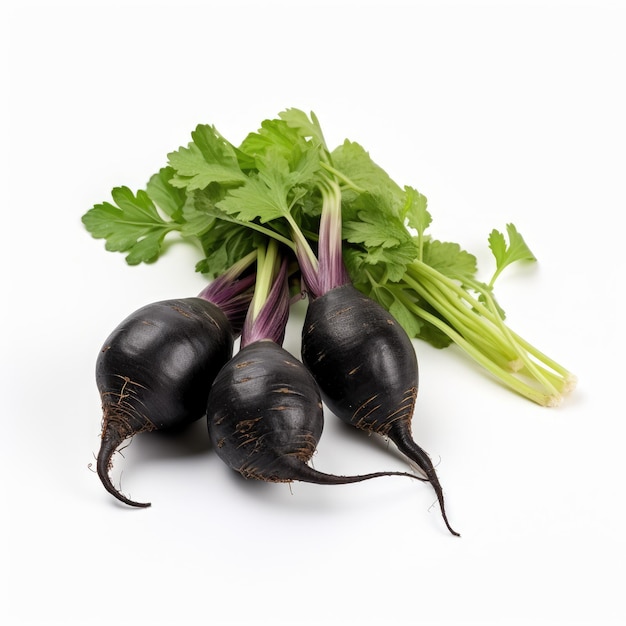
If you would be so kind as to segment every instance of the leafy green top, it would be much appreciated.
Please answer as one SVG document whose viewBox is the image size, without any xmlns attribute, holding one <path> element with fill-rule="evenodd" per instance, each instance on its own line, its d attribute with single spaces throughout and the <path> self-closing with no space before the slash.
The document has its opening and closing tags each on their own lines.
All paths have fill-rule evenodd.
<svg viewBox="0 0 626 626">
<path fill-rule="evenodd" d="M 126 186 L 112 189 L 112 202 L 97 204 L 83 216 L 83 224 L 94 237 L 106 239 L 106 249 L 127 253 L 127 263 L 153 262 L 163 253 L 165 237 L 170 233 L 199 244 L 205 255 L 195 268 L 213 278 L 254 249 L 265 245 L 268 237 L 295 251 L 304 278 L 328 271 L 327 264 L 317 262 L 326 244 L 333 255 L 332 231 L 337 231 L 339 252 L 355 286 L 387 307 L 409 333 L 442 348 L 454 342 L 511 388 L 541 404 L 556 403 L 574 382 L 571 374 L 510 331 L 504 323 L 504 313 L 493 296 L 494 283 L 506 267 L 518 261 L 533 262 L 537 260 L 514 225 L 506 224 L 506 234 L 494 229 L 487 239 L 497 267 L 488 283 L 478 280 L 476 257 L 455 243 L 433 239 L 429 231 L 432 221 L 426 197 L 415 188 L 397 184 L 358 143 L 347 140 L 330 152 L 315 114 L 287 108 L 275 119 L 266 120 L 236 148 L 211 125 L 201 124 L 191 133 L 191 142 L 168 155 L 168 164 L 148 180 L 146 188 L 133 194 Z M 519 376 L 533 379 L 533 386 L 519 380 Z"/>
</svg>

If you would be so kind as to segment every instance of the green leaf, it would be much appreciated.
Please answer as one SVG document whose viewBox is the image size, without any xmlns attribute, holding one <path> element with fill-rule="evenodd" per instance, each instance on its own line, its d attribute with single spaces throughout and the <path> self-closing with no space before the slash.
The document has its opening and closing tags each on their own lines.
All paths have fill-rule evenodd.
<svg viewBox="0 0 626 626">
<path fill-rule="evenodd" d="M 181 229 L 178 222 L 166 222 L 159 214 L 153 202 L 145 191 L 139 190 L 136 195 L 127 187 L 117 187 L 110 192 L 115 204 L 107 202 L 96 205 L 82 216 L 82 221 L 87 230 L 96 238 L 106 239 L 105 248 L 110 251 L 128 252 L 126 260 L 131 266 L 142 262 L 151 262 L 157 259 L 161 251 L 164 239 L 168 232 Z"/>
<path fill-rule="evenodd" d="M 373 197 L 377 198 L 377 209 L 400 217 L 405 201 L 405 194 L 402 188 L 393 181 L 385 171 L 374 162 L 362 146 L 355 142 L 345 140 L 343 144 L 334 149 L 331 154 L 333 166 L 344 178 L 344 185 L 358 194 L 368 194 Z"/>
<path fill-rule="evenodd" d="M 389 311 L 400 324 L 411 338 L 418 337 L 424 325 L 424 322 L 413 314 L 402 302 L 395 298 L 394 300 L 388 308 Z"/>
<path fill-rule="evenodd" d="M 137 265 L 141 263 L 149 263 L 153 262 L 157 259 L 161 252 L 166 231 L 160 231 L 153 230 L 144 237 L 135 242 L 130 249 L 129 253 L 126 257 L 126 262 L 130 265 Z"/>
<path fill-rule="evenodd" d="M 170 182 L 175 173 L 172 167 L 165 167 L 160 169 L 158 173 L 154 174 L 149 180 L 146 187 L 146 193 L 155 205 L 171 218 L 177 221 L 182 221 L 182 211 L 187 199 L 187 192 L 183 189 L 174 187 Z"/>
<path fill-rule="evenodd" d="M 226 185 L 240 184 L 246 180 L 246 175 L 240 168 L 235 148 L 228 142 L 222 138 L 213 126 L 199 124 L 192 134 L 192 142 L 176 151 L 168 154 L 168 163 L 176 173 L 170 183 L 176 187 L 184 187 L 189 190 L 202 189 L 215 182 Z"/>
<path fill-rule="evenodd" d="M 412 241 L 406 241 L 397 246 L 385 250 L 385 254 L 383 258 L 380 262 L 384 268 L 387 280 L 391 282 L 397 282 L 402 280 L 406 272 L 408 265 L 415 260 L 415 247 Z"/>
<path fill-rule="evenodd" d="M 417 336 L 421 340 L 426 342 L 437 349 L 444 349 L 452 344 L 452 340 L 448 336 L 435 326 L 426 320 L 421 320 L 423 323 Z M 438 317 L 442 317 L 433 309 L 431 312 Z"/>
<path fill-rule="evenodd" d="M 297 130 L 302 137 L 309 137 L 313 139 L 315 143 L 321 147 L 325 148 L 326 144 L 321 127 L 317 118 L 313 112 L 308 116 L 301 110 L 294 108 L 290 108 L 278 114 L 280 119 L 286 122 L 288 126 Z"/>
<path fill-rule="evenodd" d="M 450 278 L 460 280 L 467 279 L 472 279 L 475 275 L 477 271 L 477 264 L 476 257 L 461 248 L 459 244 L 434 240 L 424 241 L 424 251 L 423 262 Z"/>
<path fill-rule="evenodd" d="M 258 219 L 262 223 L 288 216 L 294 204 L 303 200 L 309 188 L 314 185 L 319 167 L 319 160 L 314 150 L 309 149 L 303 153 L 299 153 L 299 158 L 291 164 L 280 149 L 269 148 L 257 157 L 257 174 L 248 176 L 243 185 L 227 191 L 224 199 L 216 204 L 218 208 L 242 221 L 248 222 Z"/>
<path fill-rule="evenodd" d="M 318 174 L 321 168 L 319 154 L 316 148 L 308 143 L 303 151 L 299 147 L 294 151 L 290 165 L 290 171 L 288 179 L 290 185 L 294 186 L 303 186 L 311 190 L 319 181 Z"/>
<path fill-rule="evenodd" d="M 151 199 L 145 191 L 139 189 L 135 195 L 128 187 L 117 187 L 112 190 L 111 194 L 113 199 L 123 213 L 125 217 L 128 221 L 134 221 L 138 223 L 152 224 L 157 223 L 164 223 Z"/>
<path fill-rule="evenodd" d="M 289 160 L 294 152 L 295 147 L 306 142 L 297 129 L 289 126 L 286 121 L 278 119 L 270 119 L 262 121 L 261 128 L 256 132 L 249 133 L 240 146 L 241 151 L 254 158 L 265 154 L 269 149 L 274 150 L 278 150 L 285 158 Z"/>
<path fill-rule="evenodd" d="M 289 209 L 286 197 L 287 189 L 283 186 L 268 186 L 266 180 L 256 177 L 248 179 L 244 185 L 228 191 L 224 199 L 217 204 L 218 208 L 244 222 L 250 222 L 258 218 L 262 223 L 285 216 Z"/>
<path fill-rule="evenodd" d="M 517 261 L 522 261 L 535 262 L 536 258 L 527 245 L 521 235 L 513 224 L 509 222 L 506 226 L 509 242 L 508 246 L 504 236 L 500 231 L 493 229 L 489 236 L 489 246 L 496 260 L 496 270 L 490 282 L 492 287 L 496 279 L 505 267 Z"/>
<path fill-rule="evenodd" d="M 207 274 L 209 278 L 215 278 L 227 270 L 236 262 L 258 246 L 263 236 L 246 227 L 230 222 L 217 219 L 212 224 L 211 228 L 200 237 L 201 243 L 206 257 L 196 265 L 196 270 L 202 273 Z"/>
<path fill-rule="evenodd" d="M 355 220 L 344 222 L 342 230 L 344 239 L 351 243 L 359 243 L 368 248 L 375 247 L 392 248 L 410 240 L 411 236 L 406 230 L 400 222 L 382 212 L 377 213 L 361 211 L 358 214 L 359 221 Z"/>
<path fill-rule="evenodd" d="M 185 237 L 200 237 L 210 228 L 215 220 L 215 203 L 224 197 L 223 189 L 218 184 L 212 184 L 201 190 L 195 190 L 189 194 L 185 203 L 182 208 L 182 214 L 184 221 L 181 227 L 181 235 Z"/>
<path fill-rule="evenodd" d="M 432 218 L 427 209 L 427 201 L 426 197 L 414 188 L 409 186 L 405 186 L 405 201 L 402 211 L 402 215 L 406 218 L 408 225 L 417 231 L 418 237 L 422 236 L 432 222 Z"/>
<path fill-rule="evenodd" d="M 372 247 L 356 249 L 350 248 L 343 248 L 344 259 L 347 263 L 350 274 L 355 282 L 364 282 L 366 274 L 375 269 L 377 274 L 381 276 L 380 281 L 398 282 L 404 277 L 407 267 L 415 258 L 415 249 L 411 240 L 390 248 Z"/>
</svg>

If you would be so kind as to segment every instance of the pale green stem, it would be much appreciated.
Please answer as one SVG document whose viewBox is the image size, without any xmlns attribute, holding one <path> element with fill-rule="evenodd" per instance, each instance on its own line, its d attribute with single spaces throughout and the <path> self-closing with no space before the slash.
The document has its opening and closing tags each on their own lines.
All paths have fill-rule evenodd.
<svg viewBox="0 0 626 626">
<path fill-rule="evenodd" d="M 484 294 L 487 300 L 489 306 L 504 336 L 509 342 L 511 346 L 516 348 L 516 351 L 529 373 L 546 388 L 554 394 L 559 395 L 558 391 L 551 382 L 540 370 L 533 361 L 529 358 L 528 353 L 515 339 L 508 327 L 497 313 L 497 310 L 490 294 Z"/>
<path fill-rule="evenodd" d="M 292 234 L 291 248 L 294 252 L 302 254 L 308 259 L 312 266 L 317 272 L 318 266 L 318 261 L 306 237 L 302 232 L 294 217 L 289 212 L 285 214 L 285 218 L 290 226 Z"/>
<path fill-rule="evenodd" d="M 321 166 L 335 177 L 336 180 L 343 183 L 348 187 L 357 193 L 365 193 L 366 190 L 360 187 L 349 178 L 343 173 L 335 168 L 327 162 L 321 161 Z"/>
<path fill-rule="evenodd" d="M 474 319 L 467 316 L 468 309 L 463 305 L 452 308 L 449 301 L 445 298 L 441 292 L 431 291 L 426 287 L 426 281 L 422 282 L 416 281 L 409 276 L 405 276 L 404 282 L 414 291 L 438 310 L 445 309 L 446 313 L 446 318 L 453 328 L 486 356 L 503 367 L 510 367 L 511 358 L 502 352 L 502 347 L 500 342 L 492 337 L 490 330 L 483 321 L 483 327 Z"/>
<path fill-rule="evenodd" d="M 559 394 L 547 394 L 528 385 L 508 371 L 500 367 L 491 360 L 485 356 L 461 335 L 443 321 L 417 305 L 402 293 L 400 297 L 407 308 L 411 310 L 420 317 L 440 330 L 479 364 L 510 388 L 519 394 L 542 406 L 557 406 L 561 399 Z"/>
<path fill-rule="evenodd" d="M 266 246 L 260 246 L 257 251 L 257 272 L 254 292 L 250 306 L 253 320 L 257 318 L 267 299 L 273 284 L 277 264 L 279 260 L 278 249 L 278 243 L 273 239 L 269 239 Z"/>
<path fill-rule="evenodd" d="M 223 278 L 227 281 L 233 281 L 254 261 L 257 256 L 257 250 L 255 249 L 240 259 L 236 262 L 223 274 Z"/>
<path fill-rule="evenodd" d="M 416 271 L 418 275 L 422 272 L 432 277 L 433 282 L 439 285 L 443 284 L 454 292 L 460 298 L 466 302 L 481 316 L 488 320 L 493 324 L 505 330 L 508 341 L 515 350 L 516 354 L 531 354 L 544 365 L 550 368 L 564 377 L 567 387 L 572 388 L 575 383 L 575 377 L 566 368 L 547 356 L 506 326 L 497 310 L 490 294 L 483 292 L 484 297 L 491 303 L 491 308 L 486 306 L 467 292 L 455 281 L 447 277 L 423 262 L 414 262 L 409 268 L 409 274 Z"/>
</svg>

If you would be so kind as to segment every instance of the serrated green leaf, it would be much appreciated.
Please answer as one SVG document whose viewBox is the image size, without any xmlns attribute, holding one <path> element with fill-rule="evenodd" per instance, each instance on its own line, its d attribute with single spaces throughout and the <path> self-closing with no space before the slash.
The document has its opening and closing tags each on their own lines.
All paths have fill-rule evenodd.
<svg viewBox="0 0 626 626">
<path fill-rule="evenodd" d="M 388 282 L 397 282 L 402 280 L 410 263 L 414 261 L 415 257 L 415 248 L 412 241 L 406 241 L 390 249 L 385 249 L 386 256 L 383 262 L 383 266 L 385 270 Z"/>
<path fill-rule="evenodd" d="M 492 287 L 496 279 L 505 267 L 515 262 L 521 261 L 534 262 L 536 258 L 529 248 L 521 235 L 513 224 L 509 222 L 506 226 L 509 241 L 508 246 L 503 233 L 495 229 L 490 234 L 488 240 L 490 248 L 496 260 L 496 270 L 490 282 Z"/>
<path fill-rule="evenodd" d="M 127 186 L 114 188 L 111 193 L 114 201 L 124 214 L 127 222 L 133 220 L 137 222 L 147 224 L 164 223 L 154 204 L 147 194 L 144 190 L 138 190 L 135 195 Z"/>
<path fill-rule="evenodd" d="M 372 266 L 385 275 L 385 280 L 392 282 L 400 281 L 404 276 L 407 267 L 415 258 L 415 249 L 411 242 L 406 242 L 390 248 L 376 247 L 369 247 L 361 252 L 359 264 L 354 267 L 363 270 L 364 266 Z"/>
<path fill-rule="evenodd" d="M 216 203 L 224 198 L 225 191 L 219 184 L 213 183 L 201 190 L 194 190 L 187 195 L 187 199 L 182 208 L 183 223 L 181 227 L 181 235 L 188 237 L 199 237 L 209 230 L 216 219 L 222 218 L 225 214 L 216 207 Z"/>
<path fill-rule="evenodd" d="M 269 119 L 263 121 L 260 128 L 257 132 L 249 133 L 240 146 L 240 150 L 254 158 L 264 154 L 270 149 L 278 150 L 288 161 L 294 152 L 294 147 L 306 141 L 300 134 L 297 129 L 289 126 L 284 120 L 276 119 Z"/>
<path fill-rule="evenodd" d="M 128 187 L 119 187 L 112 190 L 111 195 L 117 205 L 106 202 L 96 205 L 82 216 L 82 221 L 87 230 L 96 238 L 106 239 L 105 248 L 110 251 L 128 252 L 126 259 L 129 264 L 154 261 L 161 252 L 163 241 L 168 232 L 179 229 L 180 225 L 175 222 L 166 222 L 159 214 L 154 204 L 146 192 L 141 190 L 134 194 Z"/>
<path fill-rule="evenodd" d="M 289 184 L 295 187 L 300 186 L 310 188 L 317 183 L 317 175 L 321 168 L 319 155 L 316 149 L 310 145 L 304 151 L 299 148 L 294 151 L 290 164 L 291 170 L 289 174 Z"/>
<path fill-rule="evenodd" d="M 229 190 L 221 201 L 216 204 L 217 208 L 247 223 L 256 219 L 263 223 L 289 216 L 291 208 L 296 202 L 300 203 L 308 191 L 307 185 L 312 186 L 319 166 L 319 160 L 312 148 L 303 153 L 298 152 L 299 158 L 291 164 L 281 150 L 269 148 L 257 157 L 257 174 L 248 176 L 243 185 Z"/>
<path fill-rule="evenodd" d="M 226 168 L 235 172 L 240 169 L 234 147 L 224 138 L 220 135 L 215 126 L 203 124 L 198 126 L 191 134 L 193 142 L 204 156 L 206 162 L 219 164 Z"/>
<path fill-rule="evenodd" d="M 309 116 L 301 110 L 294 108 L 290 108 L 279 113 L 280 119 L 286 122 L 288 126 L 297 130 L 302 137 L 309 137 L 313 139 L 315 143 L 322 147 L 325 147 L 325 141 L 321 127 L 317 118 L 313 112 Z"/>
<path fill-rule="evenodd" d="M 358 143 L 346 140 L 342 144 L 334 149 L 331 154 L 333 166 L 350 182 L 345 184 L 349 188 L 351 184 L 359 195 L 367 194 L 377 199 L 376 206 L 370 208 L 400 217 L 405 200 L 405 194 L 402 188 L 393 181 L 387 173 L 372 160 L 368 152 Z"/>
<path fill-rule="evenodd" d="M 476 257 L 461 248 L 459 244 L 448 242 L 443 242 L 436 240 L 432 240 L 424 242 L 424 252 L 423 261 L 446 276 L 450 278 L 462 280 L 466 278 L 472 279 L 475 275 L 477 271 L 477 264 Z"/>
<path fill-rule="evenodd" d="M 121 220 L 123 213 L 119 208 L 107 202 L 96 205 L 85 213 L 81 218 L 85 227 L 92 236 L 96 238 L 106 238 L 112 231 L 115 227 L 115 223 Z"/>
<path fill-rule="evenodd" d="M 362 244 L 368 248 L 375 247 L 390 248 L 395 247 L 411 239 L 410 235 L 400 222 L 382 212 L 377 213 L 361 211 L 358 214 L 358 220 L 345 221 L 342 228 L 343 238 L 349 242 Z"/>
<path fill-rule="evenodd" d="M 176 221 L 182 221 L 182 209 L 187 199 L 187 192 L 183 189 L 174 187 L 170 182 L 175 173 L 172 167 L 165 167 L 160 169 L 158 173 L 154 174 L 149 180 L 146 187 L 146 192 L 153 203 L 167 215 Z"/>
<path fill-rule="evenodd" d="M 244 182 L 247 176 L 241 171 L 234 147 L 222 138 L 213 126 L 205 125 L 199 125 L 192 134 L 192 142 L 186 147 L 182 147 L 168 155 L 168 164 L 176 172 L 170 183 L 176 187 L 184 187 L 189 190 L 202 189 L 213 183 L 231 185 Z"/>
<path fill-rule="evenodd" d="M 418 236 L 422 236 L 432 222 L 432 218 L 427 209 L 427 198 L 413 187 L 405 186 L 405 201 L 402 210 L 402 214 L 406 219 L 409 226 L 417 231 Z"/>
<path fill-rule="evenodd" d="M 133 244 L 126 258 L 126 262 L 130 265 L 136 265 L 140 263 L 149 263 L 153 262 L 159 257 L 167 231 L 151 231 L 142 239 Z"/>
<path fill-rule="evenodd" d="M 266 182 L 257 178 L 249 178 L 243 186 L 229 190 L 224 199 L 217 203 L 218 208 L 244 222 L 250 222 L 258 218 L 262 223 L 285 216 L 288 211 L 288 207 L 286 199 L 286 189 L 273 186 L 269 188 Z"/>
</svg>

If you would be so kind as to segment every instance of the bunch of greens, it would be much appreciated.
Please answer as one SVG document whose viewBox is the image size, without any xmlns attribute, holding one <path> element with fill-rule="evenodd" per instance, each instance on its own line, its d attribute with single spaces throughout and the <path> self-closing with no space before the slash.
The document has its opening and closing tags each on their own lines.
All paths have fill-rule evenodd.
<svg viewBox="0 0 626 626">
<path fill-rule="evenodd" d="M 199 125 L 191 134 L 191 143 L 168 155 L 168 164 L 149 179 L 145 189 L 134 193 L 124 186 L 112 190 L 112 201 L 96 205 L 83 216 L 84 227 L 95 237 L 106 239 L 106 249 L 125 253 L 129 265 L 154 261 L 165 251 L 164 241 L 169 234 L 199 243 L 204 255 L 195 269 L 213 279 L 270 238 L 285 245 L 296 258 L 304 289 L 314 297 L 340 282 L 346 270 L 354 286 L 389 309 L 411 337 L 421 339 L 440 349 L 454 343 L 499 381 L 526 398 L 544 406 L 555 406 L 575 387 L 575 376 L 506 326 L 504 312 L 494 297 L 494 282 L 507 265 L 520 261 L 535 261 L 535 257 L 513 224 L 506 225 L 506 234 L 493 229 L 488 240 L 497 268 L 488 283 L 479 281 L 476 257 L 455 244 L 434 239 L 428 231 L 432 221 L 425 196 L 411 186 L 399 186 L 359 144 L 348 140 L 331 151 L 326 144 L 318 119 L 297 109 L 288 109 L 250 133 L 238 147 L 228 141 L 211 125 Z"/>
</svg>

